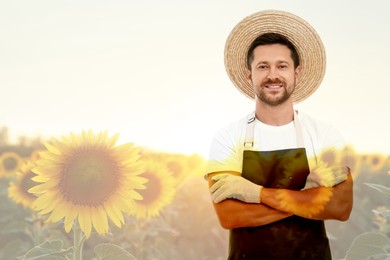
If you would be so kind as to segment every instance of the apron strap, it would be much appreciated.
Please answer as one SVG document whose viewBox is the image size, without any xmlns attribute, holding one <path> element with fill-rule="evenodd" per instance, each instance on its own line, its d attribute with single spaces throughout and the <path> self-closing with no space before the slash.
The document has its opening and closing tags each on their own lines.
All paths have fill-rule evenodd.
<svg viewBox="0 0 390 260">
<path fill-rule="evenodd" d="M 297 148 L 305 148 L 305 146 L 303 136 L 303 132 L 301 124 L 299 121 L 298 117 L 298 113 L 297 110 L 294 110 L 294 125 L 296 134 Z"/>
<path fill-rule="evenodd" d="M 247 148 L 252 148 L 254 144 L 254 135 L 255 117 L 255 112 L 253 112 L 249 118 L 247 122 L 246 132 L 244 144 L 244 149 Z"/>
<path fill-rule="evenodd" d="M 252 148 L 254 144 L 254 139 L 255 117 L 255 111 L 254 111 L 249 118 L 247 122 L 246 132 L 244 144 L 244 149 L 247 148 Z M 294 117 L 293 121 L 294 121 L 295 132 L 296 134 L 297 148 L 304 148 L 303 134 L 301 125 L 298 119 L 297 112 L 298 111 L 294 110 Z"/>
</svg>

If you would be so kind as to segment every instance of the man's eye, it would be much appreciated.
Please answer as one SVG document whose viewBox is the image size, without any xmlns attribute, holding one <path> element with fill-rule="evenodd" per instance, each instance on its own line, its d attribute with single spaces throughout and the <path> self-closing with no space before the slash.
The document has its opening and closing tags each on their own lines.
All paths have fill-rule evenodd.
<svg viewBox="0 0 390 260">
<path fill-rule="evenodd" d="M 264 70 L 268 68 L 268 66 L 264 65 L 259 65 L 258 68 L 262 70 Z"/>
</svg>

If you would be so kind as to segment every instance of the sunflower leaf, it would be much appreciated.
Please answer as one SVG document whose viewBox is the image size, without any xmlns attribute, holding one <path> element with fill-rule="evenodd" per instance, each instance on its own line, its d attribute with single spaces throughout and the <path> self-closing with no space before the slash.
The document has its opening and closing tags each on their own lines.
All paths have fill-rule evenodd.
<svg viewBox="0 0 390 260">
<path fill-rule="evenodd" d="M 37 246 L 36 246 L 30 250 L 23 256 L 22 256 L 17 259 L 24 260 L 42 260 L 46 259 L 55 260 L 60 259 L 64 260 L 65 259 L 69 259 L 69 256 L 74 254 L 73 253 L 74 249 L 75 248 L 71 247 L 67 249 L 63 249 L 63 241 L 58 239 L 58 240 L 45 241 L 45 242 Z"/>
<path fill-rule="evenodd" d="M 390 188 L 387 187 L 379 184 L 369 183 L 363 183 L 370 187 L 379 191 L 390 197 Z"/>
<path fill-rule="evenodd" d="M 378 254 L 380 255 L 375 255 L 371 256 L 370 260 L 371 259 L 376 260 L 390 260 L 390 254 Z"/>
<path fill-rule="evenodd" d="M 345 258 L 346 260 L 359 259 L 370 259 L 368 258 L 381 255 L 385 255 L 390 256 L 385 249 L 390 245 L 390 239 L 383 234 L 375 232 L 366 232 L 356 237 L 352 243 L 349 249 Z M 373 258 L 376 259 L 378 258 Z M 382 259 L 384 258 L 379 258 Z"/>
<path fill-rule="evenodd" d="M 5 244 L 3 248 L 1 250 L 1 255 L 2 259 L 15 259 L 19 256 L 26 252 L 30 247 L 31 249 L 31 244 L 24 241 L 20 239 L 15 239 Z"/>
<path fill-rule="evenodd" d="M 136 260 L 135 256 L 134 256 L 122 248 L 116 245 L 108 243 L 103 243 L 96 246 L 95 246 L 94 250 L 97 255 L 99 260 L 109 260 L 113 259 L 118 260 Z"/>
</svg>

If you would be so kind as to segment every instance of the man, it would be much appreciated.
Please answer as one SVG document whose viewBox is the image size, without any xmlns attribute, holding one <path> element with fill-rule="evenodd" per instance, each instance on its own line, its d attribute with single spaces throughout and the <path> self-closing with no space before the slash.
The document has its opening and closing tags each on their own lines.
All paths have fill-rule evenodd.
<svg viewBox="0 0 390 260">
<path fill-rule="evenodd" d="M 321 162 L 321 152 L 327 149 L 337 150 L 343 148 L 343 141 L 339 133 L 333 127 L 315 120 L 303 113 L 294 110 L 293 105 L 310 96 L 319 86 L 325 71 L 325 51 L 319 36 L 309 24 L 295 15 L 283 11 L 269 10 L 256 13 L 246 18 L 237 25 L 230 34 L 225 47 L 225 65 L 230 78 L 238 89 L 247 96 L 255 100 L 255 111 L 239 121 L 224 128 L 215 135 L 211 145 L 207 176 L 214 207 L 222 227 L 230 229 L 229 252 L 229 259 L 331 259 L 329 244 L 324 225 L 324 220 L 331 219 L 343 221 L 348 220 L 352 207 L 352 179 L 348 167 L 337 160 L 332 164 Z"/>
</svg>

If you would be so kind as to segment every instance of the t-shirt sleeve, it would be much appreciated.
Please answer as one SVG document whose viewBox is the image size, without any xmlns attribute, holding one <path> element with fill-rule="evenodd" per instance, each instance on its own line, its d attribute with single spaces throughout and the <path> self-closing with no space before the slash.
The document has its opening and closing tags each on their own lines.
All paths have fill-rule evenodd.
<svg viewBox="0 0 390 260">
<path fill-rule="evenodd" d="M 242 152 L 240 146 L 240 140 L 237 140 L 231 130 L 231 129 L 226 128 L 219 131 L 214 137 L 211 142 L 209 153 L 209 156 L 206 168 L 205 178 L 207 179 L 207 175 L 214 172 L 233 171 L 241 173 L 242 171 Z"/>
<path fill-rule="evenodd" d="M 347 143 L 346 143 L 344 138 L 340 131 L 334 127 L 330 125 L 321 125 L 318 137 L 318 143 L 316 146 L 316 154 L 317 160 L 324 162 L 331 167 L 350 167 L 349 154 L 347 147 Z"/>
<path fill-rule="evenodd" d="M 322 145 L 320 145 L 326 149 L 328 148 L 332 148 L 340 150 L 344 148 L 345 148 L 346 144 L 344 138 L 340 132 L 335 128 L 333 126 L 329 126 L 321 141 Z"/>
<path fill-rule="evenodd" d="M 310 152 L 310 155 L 316 157 L 320 156 L 325 152 L 331 150 L 338 155 L 334 154 L 333 153 L 332 157 L 336 156 L 337 157 L 345 150 L 346 144 L 344 137 L 338 129 L 332 125 L 316 119 L 311 118 L 305 114 L 300 114 L 301 117 L 306 136 L 308 136 L 306 145 L 309 150 L 313 150 L 314 154 Z"/>
<path fill-rule="evenodd" d="M 343 136 L 340 131 L 339 131 L 335 128 L 331 126 L 330 126 L 324 139 L 322 140 L 324 149 L 322 152 L 323 154 L 327 152 L 327 151 L 331 151 L 333 150 L 336 161 L 335 164 L 339 166 L 346 167 L 350 168 L 350 157 L 349 150 L 346 142 Z"/>
<path fill-rule="evenodd" d="M 303 125 L 305 135 L 306 147 L 308 154 L 308 158 L 310 170 L 316 167 L 321 161 L 331 167 L 349 167 L 349 152 L 347 144 L 341 132 L 337 128 L 332 125 L 313 118 L 305 114 L 301 113 L 301 121 Z"/>
</svg>

